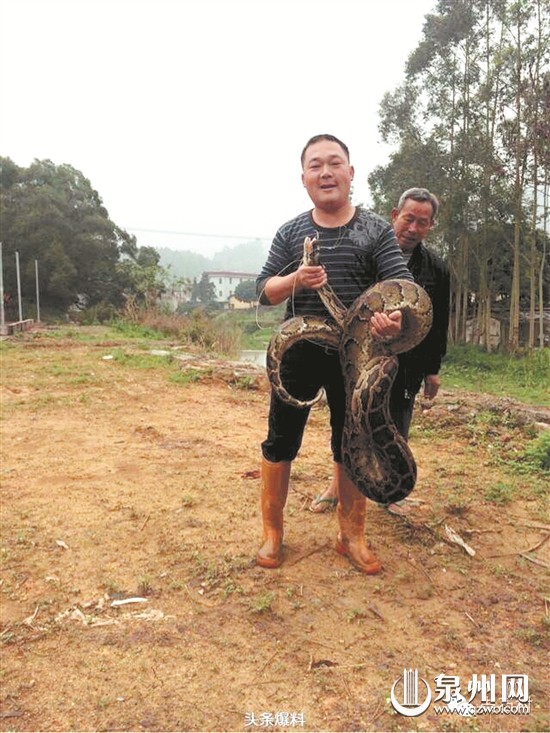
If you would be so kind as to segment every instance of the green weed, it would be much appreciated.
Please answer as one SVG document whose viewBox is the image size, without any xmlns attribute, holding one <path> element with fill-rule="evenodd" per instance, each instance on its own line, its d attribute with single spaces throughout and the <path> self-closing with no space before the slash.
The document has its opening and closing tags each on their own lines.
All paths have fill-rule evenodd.
<svg viewBox="0 0 550 733">
<path fill-rule="evenodd" d="M 228 579 L 223 583 L 222 589 L 224 597 L 227 597 L 232 594 L 243 594 L 244 590 L 242 586 L 230 579 Z"/>
<path fill-rule="evenodd" d="M 143 575 L 139 581 L 137 591 L 139 596 L 148 596 L 152 594 L 153 590 L 151 584 L 151 580 L 149 576 Z"/>
<path fill-rule="evenodd" d="M 489 487 L 484 493 L 485 499 L 493 503 L 500 504 L 506 504 L 513 500 L 515 492 L 514 487 L 507 483 L 503 482 L 500 482 Z"/>
<path fill-rule="evenodd" d="M 547 385 L 550 381 L 550 349 L 544 349 L 522 354 L 512 355 L 501 353 L 488 353 L 473 345 L 451 345 L 442 367 L 442 380 L 445 385 L 452 388 L 511 397 L 532 404 L 549 405 Z"/>
<path fill-rule="evenodd" d="M 184 370 L 173 373 L 170 375 L 169 380 L 175 384 L 186 385 L 195 383 L 207 376 L 207 370 L 200 370 L 192 369 L 190 370 Z"/>
<path fill-rule="evenodd" d="M 270 592 L 257 597 L 250 602 L 250 609 L 255 613 L 264 613 L 272 610 L 272 605 L 275 599 L 275 593 Z"/>
<path fill-rule="evenodd" d="M 366 613 L 364 611 L 355 609 L 350 609 L 346 614 L 346 620 L 350 623 L 355 621 L 358 619 L 363 619 L 366 617 Z"/>
<path fill-rule="evenodd" d="M 122 365 L 140 369 L 155 369 L 160 367 L 162 368 L 170 365 L 171 361 L 170 357 L 164 357 L 160 358 L 156 355 L 139 353 L 129 353 L 123 349 L 117 348 L 112 353 L 114 361 Z"/>
<path fill-rule="evenodd" d="M 524 450 L 520 458 L 524 467 L 537 470 L 550 471 L 550 431 L 546 430 L 535 439 L 528 444 Z"/>
<path fill-rule="evenodd" d="M 241 390 L 257 390 L 257 382 L 255 377 L 251 376 L 241 376 L 234 379 L 231 383 L 234 388 Z"/>
</svg>

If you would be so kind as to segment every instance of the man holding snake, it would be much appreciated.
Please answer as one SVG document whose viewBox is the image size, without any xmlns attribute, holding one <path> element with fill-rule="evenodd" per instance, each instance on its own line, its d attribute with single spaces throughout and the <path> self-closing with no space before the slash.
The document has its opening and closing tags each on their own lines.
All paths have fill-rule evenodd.
<svg viewBox="0 0 550 733">
<path fill-rule="evenodd" d="M 425 245 L 426 238 L 436 223 L 439 206 L 438 198 L 426 188 L 414 187 L 403 192 L 391 214 L 392 223 L 401 251 L 416 282 L 424 288 L 430 297 L 433 305 L 433 321 L 430 331 L 420 344 L 409 351 L 399 355 L 399 368 L 392 387 L 389 406 L 392 419 L 398 431 L 407 441 L 416 397 L 423 383 L 423 394 L 426 399 L 436 398 L 440 385 L 439 371 L 447 349 L 447 336 L 449 320 L 450 286 L 450 275 L 448 266 L 436 253 Z M 337 491 L 333 481 L 324 493 L 315 499 L 310 508 L 315 514 L 337 505 Z M 406 507 L 400 502 L 388 506 L 389 511 L 398 514 L 406 513 Z"/>
<path fill-rule="evenodd" d="M 376 282 L 389 279 L 414 280 L 403 259 L 392 226 L 374 213 L 351 204 L 350 191 L 354 173 L 347 146 L 335 136 L 324 134 L 309 139 L 302 152 L 302 181 L 314 205 L 313 209 L 301 214 L 282 226 L 276 234 L 266 262 L 257 280 L 257 290 L 262 304 L 275 305 L 287 300 L 286 319 L 296 315 L 310 315 L 331 318 L 317 292 L 329 282 L 344 306 L 349 307 L 359 295 Z M 287 352 L 281 366 L 281 377 L 289 393 L 302 400 L 311 399 L 323 386 L 330 412 L 333 483 L 338 499 L 339 533 L 335 548 L 364 573 L 375 574 L 382 568 L 380 563 L 365 541 L 366 499 L 347 476 L 342 464 L 342 436 L 345 414 L 345 389 L 338 351 L 303 339 Z M 300 448 L 310 409 L 284 403 L 272 389 L 267 438 L 262 444 L 261 487 L 261 506 L 264 541 L 256 556 L 257 564 L 266 568 L 278 568 L 283 560 L 283 512 L 288 492 L 291 466 Z M 383 339 L 397 335 L 401 329 L 401 311 L 375 313 L 371 322 L 372 336 Z M 320 252 L 320 265 L 302 264 L 305 237 L 317 239 Z"/>
</svg>

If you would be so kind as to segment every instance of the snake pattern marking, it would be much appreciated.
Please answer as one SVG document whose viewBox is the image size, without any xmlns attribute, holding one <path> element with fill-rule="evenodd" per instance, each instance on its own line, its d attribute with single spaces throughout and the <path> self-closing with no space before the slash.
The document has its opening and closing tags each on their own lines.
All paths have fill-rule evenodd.
<svg viewBox="0 0 550 733">
<path fill-rule="evenodd" d="M 268 346 L 266 360 L 268 377 L 274 390 L 283 401 L 300 408 L 311 406 L 321 398 L 322 390 L 314 399 L 307 401 L 299 400 L 288 393 L 281 380 L 280 367 L 285 352 L 302 338 L 338 350 L 343 374 L 346 394 L 346 413 L 342 442 L 343 465 L 349 477 L 366 497 L 383 505 L 404 499 L 414 489 L 417 473 L 415 460 L 407 442 L 398 432 L 391 418 L 389 407 L 390 393 L 398 367 L 397 354 L 410 350 L 426 336 L 431 326 L 433 316 L 431 300 L 423 288 L 412 281 L 394 279 L 379 282 L 365 291 L 346 309 L 328 283 L 317 291 L 332 318 L 297 316 L 286 320 L 273 335 Z M 397 336 L 382 339 L 371 336 L 370 319 L 375 312 L 390 312 L 402 310 L 402 330 Z M 316 240 L 305 237 L 303 264 L 319 264 L 319 249 Z"/>
</svg>

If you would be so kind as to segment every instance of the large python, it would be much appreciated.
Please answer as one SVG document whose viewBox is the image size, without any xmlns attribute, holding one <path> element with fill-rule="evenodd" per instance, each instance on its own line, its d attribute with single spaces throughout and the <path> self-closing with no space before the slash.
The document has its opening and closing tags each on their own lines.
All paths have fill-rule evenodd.
<svg viewBox="0 0 550 733">
<path fill-rule="evenodd" d="M 328 283 L 317 291 L 331 317 L 297 316 L 286 320 L 273 335 L 268 346 L 266 359 L 267 373 L 273 389 L 285 402 L 301 408 L 311 406 L 321 398 L 322 392 L 310 401 L 300 400 L 289 394 L 282 382 L 280 368 L 285 352 L 299 340 L 306 339 L 338 350 L 344 379 L 346 394 L 346 413 L 342 443 L 343 464 L 347 474 L 361 492 L 370 499 L 381 504 L 388 504 L 404 499 L 414 488 L 417 475 L 416 463 L 407 442 L 398 432 L 391 418 L 389 407 L 390 391 L 398 369 L 397 354 L 410 350 L 426 336 L 431 326 L 433 314 L 431 301 L 424 289 L 410 280 L 394 279 L 379 282 L 365 291 L 346 309 Z M 371 334 L 370 319 L 375 312 L 391 313 L 396 310 L 402 311 L 402 329 L 396 337 L 380 339 Z M 310 265 L 319 264 L 319 248 L 316 240 L 305 237 L 303 262 Z"/>
</svg>

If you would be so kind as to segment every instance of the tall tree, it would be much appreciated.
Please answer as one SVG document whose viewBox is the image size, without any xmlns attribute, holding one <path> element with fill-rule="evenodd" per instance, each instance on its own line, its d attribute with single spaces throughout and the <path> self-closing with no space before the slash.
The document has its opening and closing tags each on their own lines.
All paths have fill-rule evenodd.
<svg viewBox="0 0 550 733">
<path fill-rule="evenodd" d="M 456 340 L 465 340 L 467 322 L 477 341 L 489 347 L 491 312 L 506 305 L 509 315 L 508 345 L 512 348 L 518 347 L 520 305 L 529 303 L 532 314 L 537 293 L 534 282 L 541 282 L 541 239 L 532 209 L 533 198 L 537 201 L 537 181 L 546 180 L 548 163 L 541 140 L 548 111 L 543 90 L 549 50 L 548 27 L 550 7 L 541 0 L 438 0 L 435 13 L 426 16 L 422 39 L 407 62 L 405 82 L 382 100 L 380 130 L 384 140 L 400 144 L 387 165 L 374 171 L 369 178 L 375 203 L 382 211 L 409 185 L 425 186 L 437 193 L 443 202 L 439 232 L 439 246 L 447 255 L 452 275 L 452 331 Z M 542 277 L 542 290 L 546 291 L 549 283 Z"/>
<path fill-rule="evenodd" d="M 22 294 L 26 301 L 32 302 L 35 294 L 35 259 L 39 262 L 39 285 L 41 305 L 60 311 L 75 303 L 93 305 L 103 301 L 117 305 L 123 304 L 125 291 L 134 292 L 146 267 L 158 270 L 158 254 L 148 248 L 138 249 L 135 238 L 117 226 L 110 218 L 98 193 L 83 174 L 69 165 L 55 165 L 49 160 L 36 160 L 27 168 L 20 168 L 8 158 L 0 158 L 0 222 L 4 256 L 4 284 L 7 292 L 15 290 L 15 251 L 20 253 Z M 131 272 L 120 264 L 125 258 L 136 265 Z"/>
</svg>

